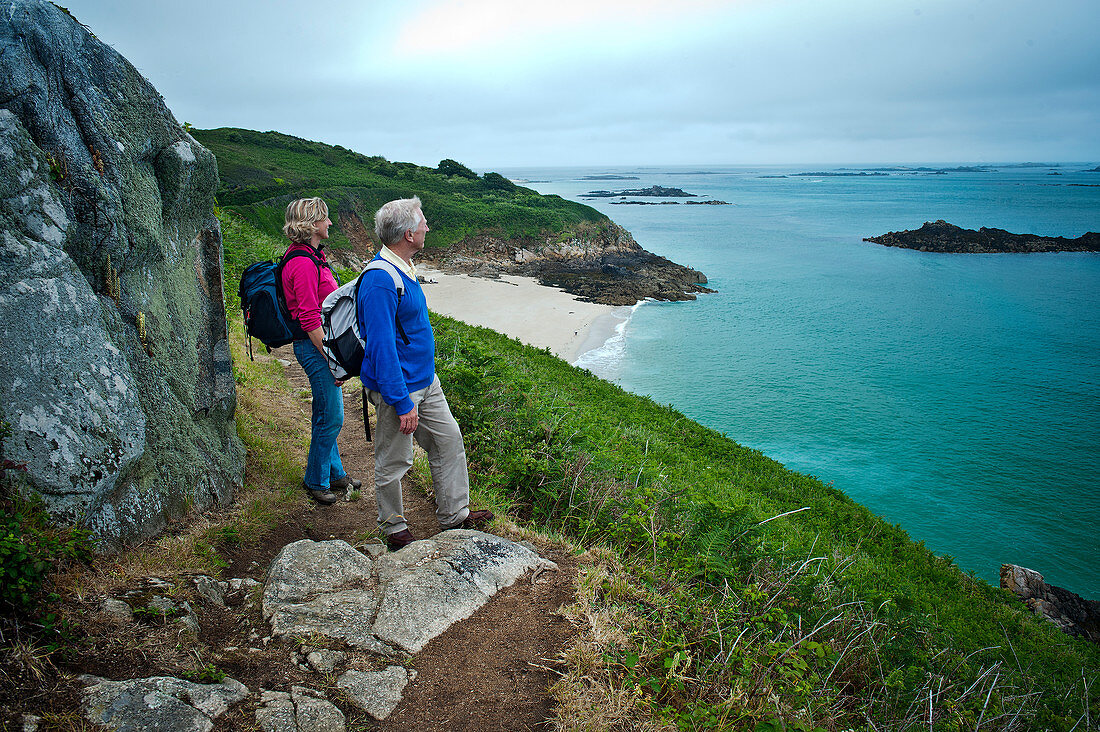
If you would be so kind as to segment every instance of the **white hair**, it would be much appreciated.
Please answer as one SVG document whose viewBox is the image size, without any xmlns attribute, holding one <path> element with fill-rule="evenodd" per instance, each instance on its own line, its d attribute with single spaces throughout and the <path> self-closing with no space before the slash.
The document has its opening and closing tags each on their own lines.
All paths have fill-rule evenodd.
<svg viewBox="0 0 1100 732">
<path fill-rule="evenodd" d="M 415 231 L 420 225 L 423 216 L 420 199 L 415 196 L 411 198 L 394 200 L 383 205 L 375 214 L 375 232 L 382 244 L 388 246 L 401 240 L 406 232 Z"/>
</svg>

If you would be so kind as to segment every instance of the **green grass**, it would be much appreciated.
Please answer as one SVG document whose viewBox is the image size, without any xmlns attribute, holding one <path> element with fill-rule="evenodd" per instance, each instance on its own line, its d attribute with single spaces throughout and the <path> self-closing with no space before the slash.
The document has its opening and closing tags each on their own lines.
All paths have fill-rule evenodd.
<svg viewBox="0 0 1100 732">
<path fill-rule="evenodd" d="M 330 232 L 329 247 L 347 247 L 349 243 L 339 224 L 341 214 L 357 217 L 371 231 L 374 211 L 388 200 L 419 195 L 432 227 L 426 239 L 427 246 L 445 246 L 476 235 L 487 234 L 515 241 L 546 237 L 564 239 L 595 226 L 607 226 L 609 219 L 590 207 L 514 185 L 495 172 L 479 177 L 453 161 L 441 161 L 441 170 L 387 160 L 274 132 L 222 128 L 213 130 L 192 130 L 193 136 L 217 156 L 221 184 L 217 193 L 219 204 L 266 234 L 279 239 L 286 205 L 295 198 L 317 196 L 326 199 L 334 225 Z"/>
<path fill-rule="evenodd" d="M 927 709 L 931 695 L 933 729 L 1069 729 L 1100 712 L 1095 683 L 1100 672 L 1100 654 L 1094 646 L 1070 638 L 1034 616 L 1006 592 L 963 573 L 950 559 L 939 557 L 840 492 L 694 422 L 672 408 L 625 392 L 552 356 L 491 332 L 436 316 L 438 369 L 468 444 L 472 481 L 488 500 L 583 543 L 613 547 L 628 567 L 637 591 L 608 594 L 608 603 L 624 603 L 640 620 L 632 644 L 607 658 L 607 667 L 649 701 L 654 711 L 685 729 L 783 724 L 775 729 L 840 729 L 866 726 L 929 728 Z"/>
</svg>

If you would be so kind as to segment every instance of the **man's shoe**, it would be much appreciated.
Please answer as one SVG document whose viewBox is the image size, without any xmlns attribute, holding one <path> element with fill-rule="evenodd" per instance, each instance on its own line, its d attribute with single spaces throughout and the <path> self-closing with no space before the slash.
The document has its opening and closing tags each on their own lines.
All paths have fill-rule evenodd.
<svg viewBox="0 0 1100 732">
<path fill-rule="evenodd" d="M 385 536 L 385 541 L 390 550 L 396 551 L 410 544 L 416 540 L 414 535 L 408 529 L 390 534 Z"/>
<path fill-rule="evenodd" d="M 303 482 L 302 487 L 313 500 L 320 505 L 331 505 L 340 499 L 330 490 L 317 490 L 311 488 Z"/>
<path fill-rule="evenodd" d="M 485 526 L 494 519 L 494 514 L 488 510 L 471 510 L 467 518 L 458 524 L 447 528 L 450 529 L 476 529 Z"/>
<path fill-rule="evenodd" d="M 359 490 L 362 486 L 362 482 L 353 478 L 349 475 L 346 475 L 342 478 L 334 480 L 330 480 L 330 490 L 338 492 L 344 492 L 350 489 L 355 490 Z"/>
</svg>

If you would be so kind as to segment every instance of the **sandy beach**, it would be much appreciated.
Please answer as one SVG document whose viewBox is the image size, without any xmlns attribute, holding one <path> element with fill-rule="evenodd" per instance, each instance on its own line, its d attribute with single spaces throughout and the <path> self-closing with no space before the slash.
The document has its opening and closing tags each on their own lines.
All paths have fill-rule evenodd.
<svg viewBox="0 0 1100 732">
<path fill-rule="evenodd" d="M 540 285 L 535 278 L 503 276 L 496 280 L 465 275 L 450 274 L 418 265 L 418 275 L 428 281 L 423 288 L 430 310 L 475 325 L 486 327 L 533 346 L 550 349 L 552 353 L 571 363 L 582 353 L 600 346 L 614 334 L 615 327 L 623 320 L 623 308 L 577 300 L 570 294 L 559 289 Z"/>
</svg>

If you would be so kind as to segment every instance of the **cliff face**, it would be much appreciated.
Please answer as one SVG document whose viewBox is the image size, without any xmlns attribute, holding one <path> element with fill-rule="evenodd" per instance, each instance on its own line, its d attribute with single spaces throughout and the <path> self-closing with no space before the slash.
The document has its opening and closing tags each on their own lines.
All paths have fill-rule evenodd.
<svg viewBox="0 0 1100 732">
<path fill-rule="evenodd" d="M 647 298 L 662 300 L 694 300 L 698 292 L 713 292 L 704 286 L 708 280 L 702 273 L 653 254 L 640 247 L 627 230 L 613 223 L 604 226 L 585 226 L 573 237 L 562 242 L 555 239 L 514 241 L 485 236 L 472 237 L 449 247 L 423 250 L 417 258 L 446 270 L 492 277 L 502 274 L 514 274 L 538 278 L 544 284 L 559 287 L 585 300 L 614 305 L 630 305 Z"/>
<path fill-rule="evenodd" d="M 108 545 L 157 533 L 173 518 L 190 510 L 228 502 L 243 473 L 243 451 L 232 422 L 236 399 L 228 348 L 223 299 L 221 235 L 212 208 L 218 173 L 214 157 L 183 130 L 154 89 L 128 62 L 56 6 L 35 0 L 0 0 L 0 348 L 0 411 L 11 431 L 3 443 L 4 458 L 26 464 L 27 471 L 15 474 L 23 489 L 40 493 L 53 516 L 90 527 Z"/>
</svg>

